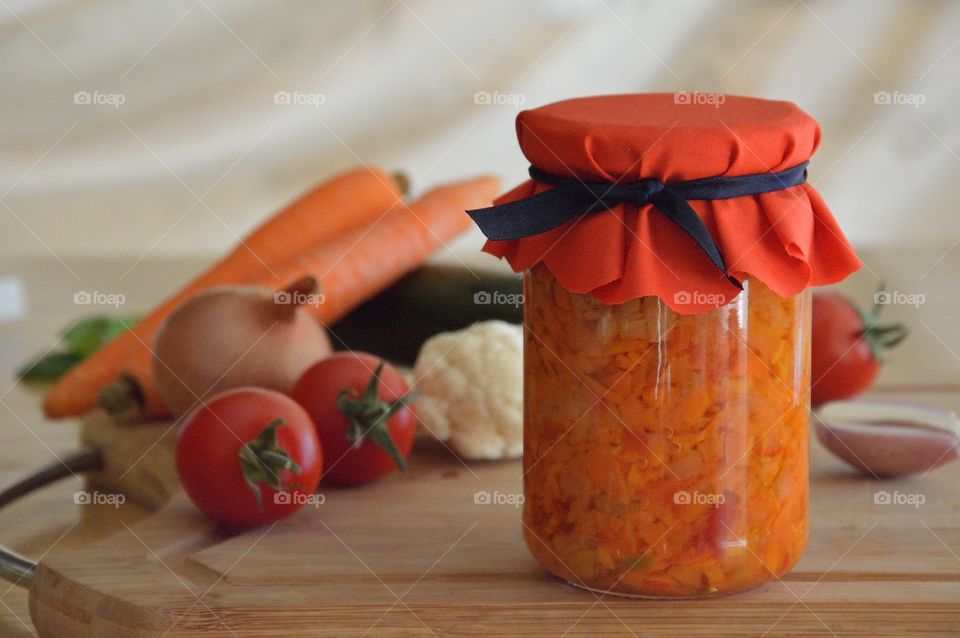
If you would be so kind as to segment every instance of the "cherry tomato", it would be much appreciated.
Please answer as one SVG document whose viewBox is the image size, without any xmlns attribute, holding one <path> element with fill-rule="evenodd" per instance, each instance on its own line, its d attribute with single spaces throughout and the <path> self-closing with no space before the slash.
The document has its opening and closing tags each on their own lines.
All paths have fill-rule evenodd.
<svg viewBox="0 0 960 638">
<path fill-rule="evenodd" d="M 812 332 L 811 401 L 814 406 L 830 401 L 854 397 L 870 387 L 879 373 L 881 366 L 879 356 L 884 350 L 900 343 L 907 335 L 907 329 L 901 324 L 883 326 L 877 325 L 880 304 L 876 303 L 870 315 L 863 315 L 849 299 L 839 293 L 828 292 L 814 294 L 812 309 Z"/>
<path fill-rule="evenodd" d="M 300 405 L 285 395 L 271 390 L 249 387 L 230 390 L 216 395 L 193 410 L 185 419 L 176 443 L 176 461 L 179 478 L 187 494 L 198 508 L 213 520 L 231 527 L 247 528 L 275 521 L 290 515 L 306 503 L 319 484 L 323 461 L 320 443 L 310 417 Z"/>
<path fill-rule="evenodd" d="M 412 448 L 416 427 L 408 385 L 397 371 L 377 357 L 366 353 L 344 352 L 327 357 L 308 369 L 294 385 L 290 395 L 307 410 L 316 425 L 327 462 L 327 469 L 323 476 L 323 482 L 337 485 L 358 485 L 376 480 L 404 466 Z"/>
</svg>

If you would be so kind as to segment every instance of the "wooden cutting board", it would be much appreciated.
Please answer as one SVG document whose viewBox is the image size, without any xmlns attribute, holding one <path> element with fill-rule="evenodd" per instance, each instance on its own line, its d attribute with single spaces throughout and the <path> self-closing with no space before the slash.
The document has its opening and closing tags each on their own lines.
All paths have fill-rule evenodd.
<svg viewBox="0 0 960 638">
<path fill-rule="evenodd" d="M 483 504 L 478 494 L 516 495 L 520 490 L 521 467 L 518 461 L 464 465 L 439 445 L 427 442 L 416 451 L 409 472 L 363 488 L 326 491 L 324 501 L 272 527 L 229 536 L 217 531 L 181 496 L 176 496 L 149 518 L 110 537 L 83 547 L 50 552 L 42 561 L 30 594 L 30 611 L 40 637 L 214 636 L 269 637 L 313 636 L 518 635 L 768 636 L 826 635 L 851 636 L 960 635 L 960 507 L 956 496 L 960 467 L 944 467 L 920 481 L 874 482 L 856 477 L 814 445 L 812 492 L 812 531 L 809 549 L 799 566 L 782 579 L 745 594 L 703 601 L 643 601 L 600 596 L 571 586 L 543 572 L 528 554 L 522 541 L 519 509 L 510 503 Z M 879 490 L 925 496 L 922 506 L 875 504 L 873 495 Z"/>
</svg>

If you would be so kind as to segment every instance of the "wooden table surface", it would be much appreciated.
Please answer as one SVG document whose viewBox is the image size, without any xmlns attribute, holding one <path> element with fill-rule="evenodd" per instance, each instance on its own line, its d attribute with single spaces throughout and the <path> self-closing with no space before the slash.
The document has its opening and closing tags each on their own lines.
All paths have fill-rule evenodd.
<svg viewBox="0 0 960 638">
<path fill-rule="evenodd" d="M 840 623 L 825 624 L 805 609 L 803 598 L 813 589 L 847 573 L 850 566 L 875 553 L 884 563 L 897 568 L 867 582 L 859 596 L 883 614 L 883 602 L 903 602 L 897 596 L 915 596 L 896 584 L 917 577 L 911 565 L 911 552 L 922 545 L 924 553 L 942 558 L 929 586 L 942 603 L 928 612 L 945 628 L 941 635 L 960 635 L 960 464 L 944 467 L 924 477 L 878 483 L 858 477 L 814 443 L 812 447 L 812 517 L 846 531 L 843 542 L 832 543 L 826 556 L 806 557 L 796 571 L 810 572 L 811 561 L 826 562 L 819 579 L 798 583 L 796 604 L 784 604 L 782 619 L 765 635 L 857 635 L 857 628 Z M 0 288 L 21 285 L 27 299 L 24 317 L 0 323 L 0 479 L 31 465 L 49 461 L 76 445 L 76 422 L 45 422 L 39 407 L 41 391 L 14 382 L 13 371 L 27 358 L 50 347 L 57 332 L 76 317 L 96 313 L 136 313 L 179 285 L 203 263 L 196 260 L 59 261 L 52 259 L 0 263 Z M 922 304 L 894 304 L 883 310 L 890 318 L 908 320 L 914 332 L 886 368 L 872 395 L 911 399 L 960 410 L 960 296 L 955 293 L 960 264 L 960 247 L 950 252 L 947 245 L 933 250 L 861 251 L 867 267 L 840 287 L 868 303 L 879 278 L 885 279 L 889 290 L 911 295 Z M 72 499 L 80 481 L 66 480 L 15 503 L 0 513 L 0 542 L 32 558 L 42 557 L 54 547 L 66 549 L 123 529 L 147 514 L 135 506 L 75 506 Z M 0 584 L 0 636 L 12 638 L 35 635 L 30 623 L 25 590 Z M 873 495 L 880 490 L 924 495 L 925 502 L 921 507 L 875 505 Z M 74 294 L 81 292 L 121 293 L 125 298 L 121 308 L 75 305 Z M 909 632 L 910 618 L 889 617 L 890 636 Z M 710 635 L 701 628 L 686 627 L 685 635 Z M 917 598 L 918 618 L 923 619 L 925 599 Z M 641 624 L 630 628 L 638 635 L 648 635 Z M 943 599 L 953 604 L 944 616 Z M 7 301 L 0 295 L 0 317 Z M 902 537 L 903 542 L 884 542 Z"/>
</svg>

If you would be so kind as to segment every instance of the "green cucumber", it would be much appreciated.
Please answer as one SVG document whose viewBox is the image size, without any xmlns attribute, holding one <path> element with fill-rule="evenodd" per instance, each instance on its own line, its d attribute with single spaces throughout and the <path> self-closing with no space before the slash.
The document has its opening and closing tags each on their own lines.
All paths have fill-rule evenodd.
<svg viewBox="0 0 960 638">
<path fill-rule="evenodd" d="M 336 350 L 353 350 L 369 352 L 401 365 L 412 366 L 423 343 L 435 334 L 463 329 L 478 321 L 499 320 L 515 323 L 522 323 L 522 281 L 521 276 L 453 266 L 425 266 L 410 274 L 358 307 L 330 328 L 331 338 Z"/>
</svg>

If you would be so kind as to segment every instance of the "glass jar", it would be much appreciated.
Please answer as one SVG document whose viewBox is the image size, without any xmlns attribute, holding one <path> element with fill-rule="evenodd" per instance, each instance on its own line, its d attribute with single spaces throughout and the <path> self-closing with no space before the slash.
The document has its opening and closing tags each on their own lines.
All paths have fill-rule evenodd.
<svg viewBox="0 0 960 638">
<path fill-rule="evenodd" d="M 809 290 L 782 299 L 757 279 L 748 279 L 737 299 L 702 314 L 678 314 L 656 297 L 637 298 L 618 305 L 606 305 L 587 295 L 567 292 L 541 263 L 525 273 L 524 535 L 532 555 L 551 572 L 577 586 L 624 595 L 656 598 L 703 597 L 743 591 L 786 573 L 800 558 L 808 536 L 808 466 L 810 307 Z"/>
</svg>

